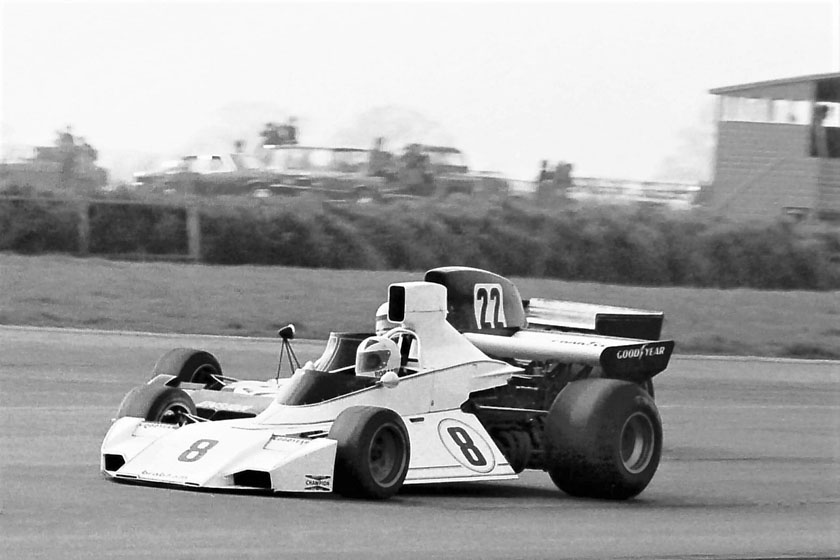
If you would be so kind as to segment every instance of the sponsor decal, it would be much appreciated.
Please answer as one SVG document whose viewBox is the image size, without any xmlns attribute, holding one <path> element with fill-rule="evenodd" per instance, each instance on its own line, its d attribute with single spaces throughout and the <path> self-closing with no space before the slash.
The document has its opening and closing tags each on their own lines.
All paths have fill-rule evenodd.
<svg viewBox="0 0 840 560">
<path fill-rule="evenodd" d="M 292 452 L 299 448 L 308 444 L 312 440 L 295 437 L 278 435 L 272 435 L 271 437 L 264 447 L 267 450 L 287 452 Z"/>
<path fill-rule="evenodd" d="M 246 405 L 240 404 L 209 401 L 204 401 L 196 404 L 196 408 L 213 409 L 211 410 L 234 412 L 248 412 L 254 408 L 250 405 Z"/>
<path fill-rule="evenodd" d="M 177 430 L 180 426 L 172 424 L 167 424 L 151 422 L 142 422 L 137 425 L 132 434 L 133 437 L 142 437 L 148 435 L 155 435 L 161 430 Z"/>
<path fill-rule="evenodd" d="M 271 439 L 272 442 L 285 443 L 290 443 L 298 445 L 306 445 L 311 440 L 299 438 L 287 436 L 273 435 Z"/>
<path fill-rule="evenodd" d="M 640 347 L 636 347 L 619 350 L 616 354 L 616 358 L 620 360 L 624 359 L 628 359 L 652 357 L 664 355 L 666 348 L 663 346 L 644 346 Z"/>
<path fill-rule="evenodd" d="M 144 470 L 138 475 L 142 478 L 161 480 L 172 481 L 185 481 L 188 477 L 185 475 L 177 475 L 170 473 L 149 471 Z"/>
<path fill-rule="evenodd" d="M 605 344 L 599 341 L 595 340 L 575 340 L 563 338 L 559 340 L 561 343 L 571 345 L 590 346 L 605 347 Z"/>
<path fill-rule="evenodd" d="M 331 491 L 332 486 L 331 475 L 319 475 L 305 474 L 305 491 Z"/>
</svg>

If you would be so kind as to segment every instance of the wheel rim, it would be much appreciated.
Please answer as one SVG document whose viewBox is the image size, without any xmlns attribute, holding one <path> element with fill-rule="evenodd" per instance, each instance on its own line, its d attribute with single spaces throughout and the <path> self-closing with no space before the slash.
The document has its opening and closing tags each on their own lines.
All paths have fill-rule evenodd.
<svg viewBox="0 0 840 560">
<path fill-rule="evenodd" d="M 637 474 L 643 471 L 650 464 L 653 454 L 656 436 L 653 425 L 649 417 L 642 412 L 636 412 L 627 419 L 622 427 L 620 439 L 620 451 L 622 464 L 626 470 L 633 474 Z"/>
<path fill-rule="evenodd" d="M 183 426 L 188 422 L 188 416 L 190 412 L 187 407 L 181 404 L 172 404 L 165 409 L 161 414 L 159 421 L 159 423 Z"/>
<path fill-rule="evenodd" d="M 394 426 L 387 425 L 379 428 L 371 440 L 369 451 L 369 465 L 370 473 L 375 482 L 381 486 L 391 486 L 399 476 L 404 461 L 403 442 L 400 434 Z"/>
</svg>

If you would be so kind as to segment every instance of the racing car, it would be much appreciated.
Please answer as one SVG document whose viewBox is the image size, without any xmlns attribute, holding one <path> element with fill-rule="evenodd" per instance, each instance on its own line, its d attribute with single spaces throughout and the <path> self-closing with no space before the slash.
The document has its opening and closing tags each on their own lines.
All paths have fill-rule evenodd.
<svg viewBox="0 0 840 560">
<path fill-rule="evenodd" d="M 238 380 L 224 375 L 217 359 L 205 350 L 173 349 L 158 360 L 150 381 L 128 392 L 101 446 L 101 470 L 107 478 L 128 482 L 197 488 L 293 492 L 337 492 L 348 497 L 383 499 L 393 496 L 403 485 L 515 479 L 526 468 L 546 471 L 558 488 L 573 496 L 620 500 L 635 497 L 647 487 L 658 467 L 662 446 L 662 425 L 654 400 L 652 378 L 667 367 L 675 342 L 659 339 L 663 313 L 616 307 L 522 298 L 514 283 L 497 274 L 467 267 L 443 267 L 427 271 L 423 281 L 391 284 L 375 333 L 331 333 L 320 359 L 300 365 L 292 347 L 293 326 L 280 329 L 282 343 L 276 376 L 266 381 Z M 279 376 L 285 355 L 293 373 L 287 379 Z"/>
</svg>

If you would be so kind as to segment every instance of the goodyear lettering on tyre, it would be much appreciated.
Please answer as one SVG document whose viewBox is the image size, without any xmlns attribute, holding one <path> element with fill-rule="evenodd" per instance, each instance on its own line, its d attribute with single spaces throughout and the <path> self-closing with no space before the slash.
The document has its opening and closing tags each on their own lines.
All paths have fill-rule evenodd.
<svg viewBox="0 0 840 560">
<path fill-rule="evenodd" d="M 485 473 L 492 471 L 495 466 L 495 458 L 491 447 L 481 434 L 465 423 L 452 419 L 444 419 L 438 426 L 439 437 L 447 450 L 461 465 L 476 472 Z"/>
</svg>

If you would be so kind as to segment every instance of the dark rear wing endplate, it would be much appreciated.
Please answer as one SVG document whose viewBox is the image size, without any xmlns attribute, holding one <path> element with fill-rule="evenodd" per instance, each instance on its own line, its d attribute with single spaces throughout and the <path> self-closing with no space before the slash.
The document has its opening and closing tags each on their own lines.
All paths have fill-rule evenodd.
<svg viewBox="0 0 840 560">
<path fill-rule="evenodd" d="M 674 341 L 670 340 L 619 346 L 605 348 L 601 354 L 600 363 L 606 377 L 636 382 L 640 382 L 653 377 L 666 369 L 674 348 Z"/>
</svg>

